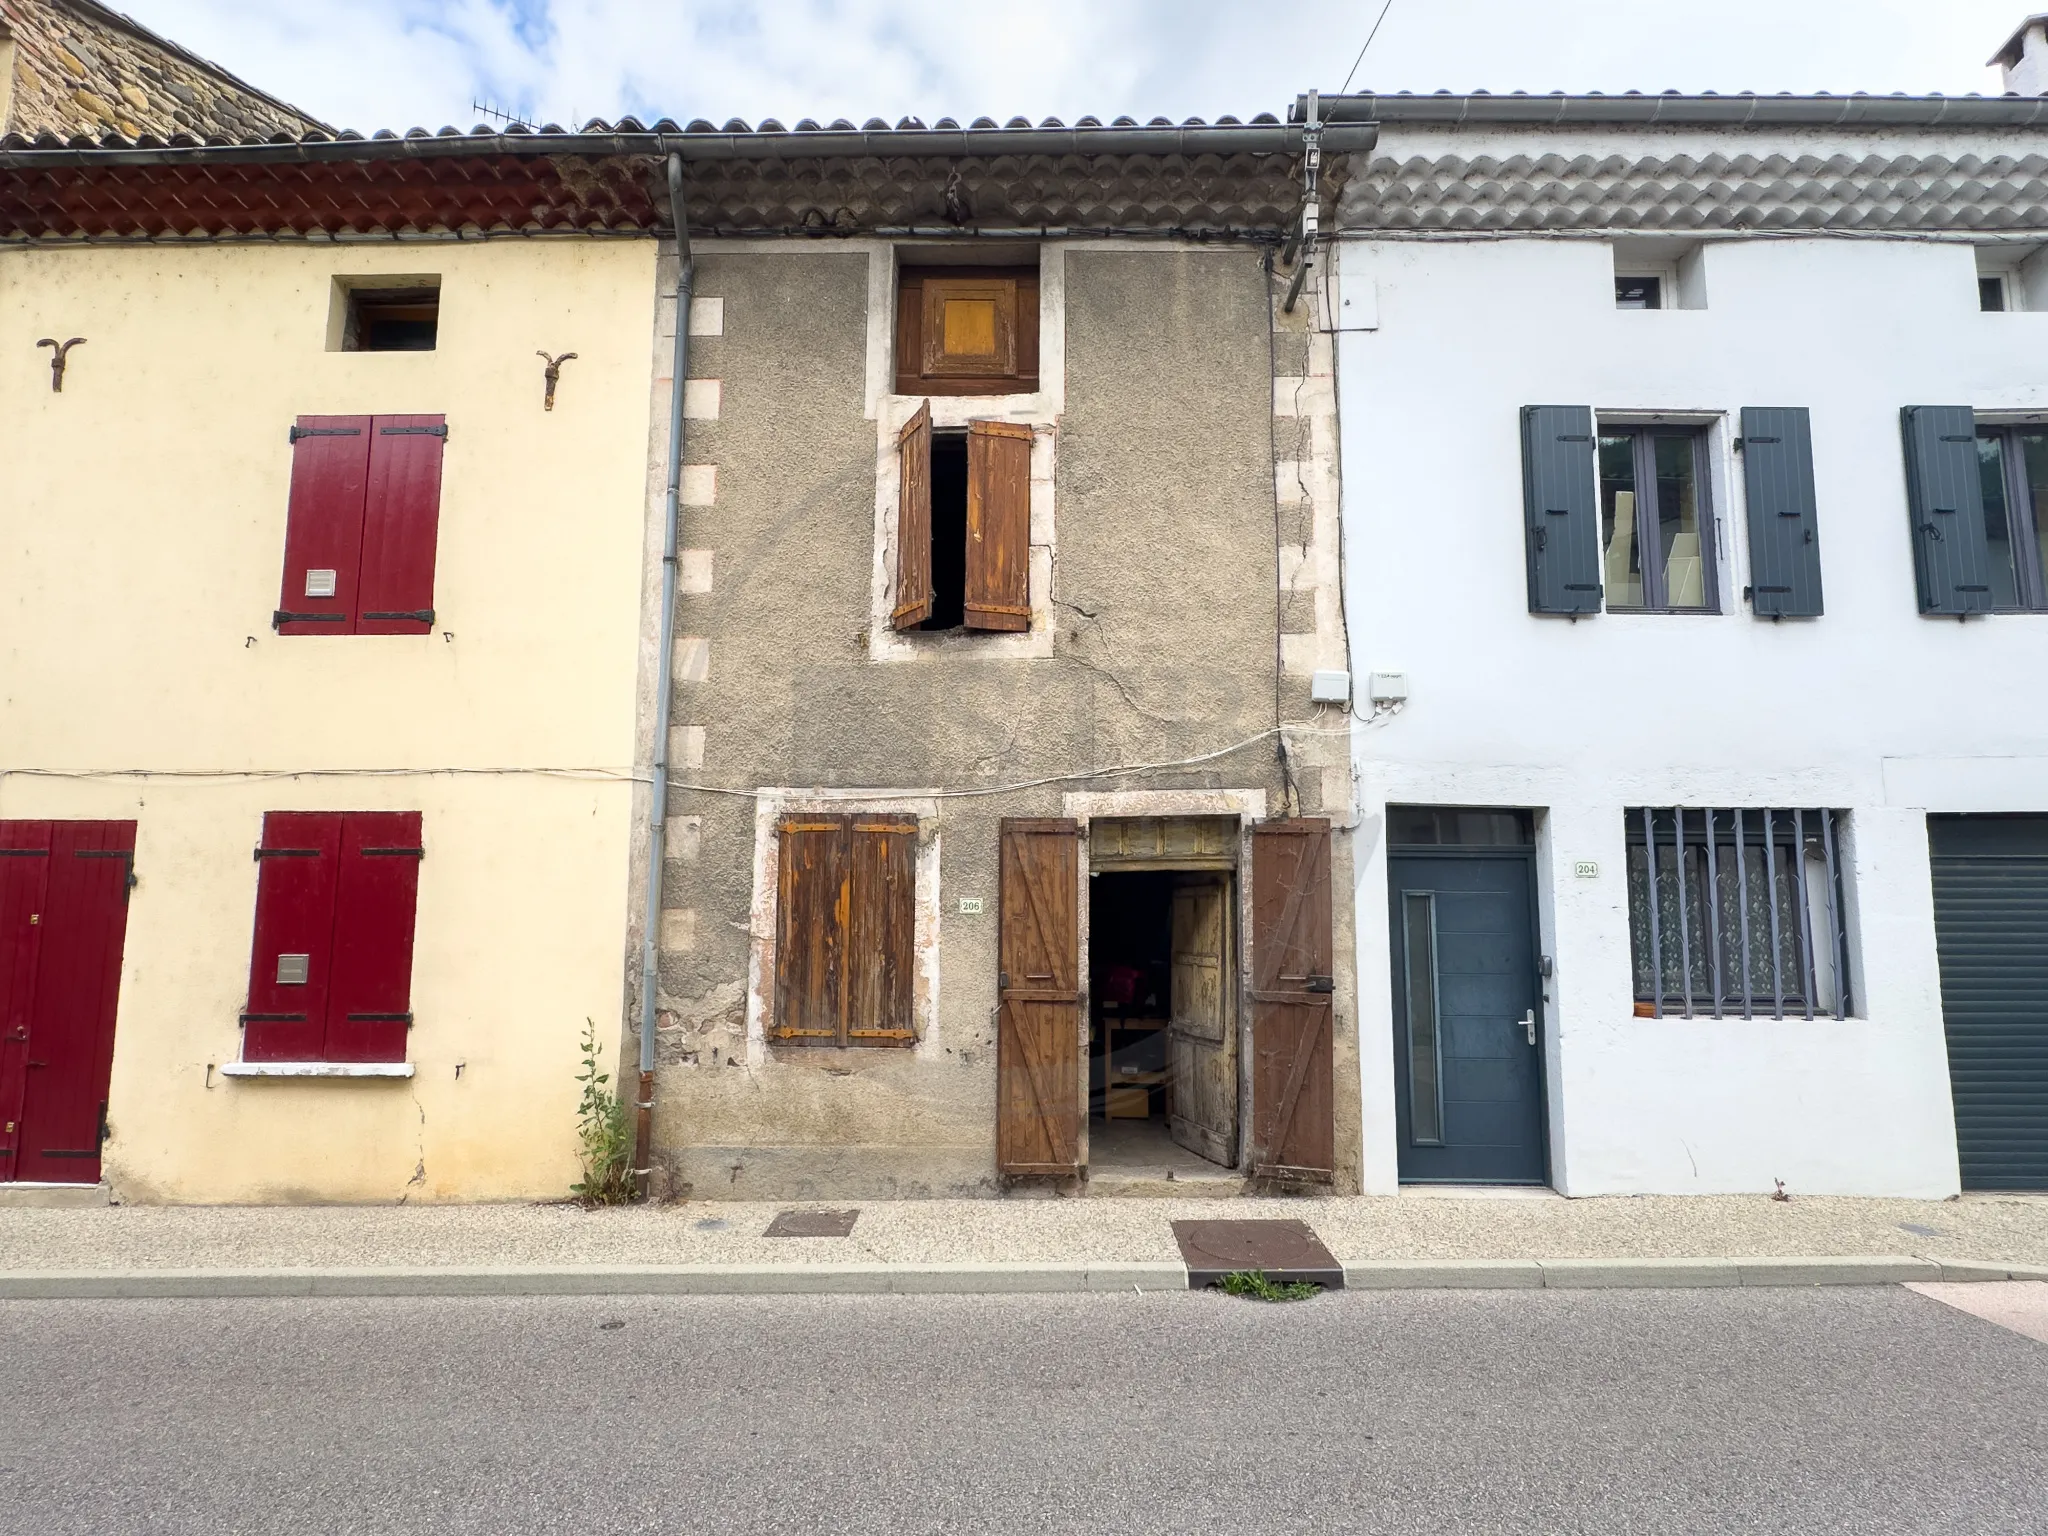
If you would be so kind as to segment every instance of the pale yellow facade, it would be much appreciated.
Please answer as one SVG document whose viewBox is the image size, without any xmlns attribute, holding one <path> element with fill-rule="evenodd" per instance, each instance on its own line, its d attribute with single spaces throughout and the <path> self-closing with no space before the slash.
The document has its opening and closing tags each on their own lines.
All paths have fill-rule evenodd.
<svg viewBox="0 0 2048 1536">
<path fill-rule="evenodd" d="M 560 238 L 361 245 L 296 242 L 0 249 L 0 818 L 133 818 L 138 824 L 104 1153 L 105 1179 L 119 1200 L 182 1202 L 473 1200 L 559 1196 L 575 1177 L 578 1034 L 593 1018 L 614 1071 L 633 883 L 634 743 L 656 293 L 653 240 Z M 423 828 L 407 1080 L 252 1081 L 220 1072 L 239 1058 L 263 813 L 321 809 L 420 811 Z M 299 415 L 405 413 L 447 417 L 431 635 L 289 637 L 275 634 L 292 455 L 286 432 Z M 433 352 L 330 351 L 337 277 L 438 276 L 440 334 Z M 54 393 L 42 337 L 84 337 Z M 540 352 L 576 352 L 544 412 Z"/>
</svg>

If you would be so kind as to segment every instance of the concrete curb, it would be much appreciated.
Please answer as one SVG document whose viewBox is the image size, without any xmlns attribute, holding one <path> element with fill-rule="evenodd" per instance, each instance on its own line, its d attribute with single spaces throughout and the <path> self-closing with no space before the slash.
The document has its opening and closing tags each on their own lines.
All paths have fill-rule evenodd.
<svg viewBox="0 0 2048 1536">
<path fill-rule="evenodd" d="M 100 1299 L 879 1294 L 997 1294 L 1186 1291 L 1189 1273 L 1180 1261 L 1076 1263 L 857 1263 L 110 1270 L 0 1272 L 0 1300 Z M 2048 1279 L 2048 1267 L 1893 1256 L 1764 1258 L 1686 1258 L 1441 1260 L 1357 1260 L 1344 1265 L 1345 1287 L 1358 1290 L 1763 1287 L 1894 1284 L 1906 1281 L 1984 1282 Z"/>
</svg>

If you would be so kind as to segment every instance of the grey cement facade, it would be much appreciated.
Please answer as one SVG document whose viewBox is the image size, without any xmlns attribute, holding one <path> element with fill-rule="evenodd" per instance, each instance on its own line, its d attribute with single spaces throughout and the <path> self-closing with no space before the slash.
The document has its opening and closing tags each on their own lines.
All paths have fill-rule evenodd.
<svg viewBox="0 0 2048 1536">
<path fill-rule="evenodd" d="M 900 638 L 876 632 L 874 571 L 893 562 L 885 452 L 909 403 L 875 397 L 875 348 L 892 335 L 893 255 L 880 243 L 765 242 L 698 246 L 683 522 L 667 865 L 664 879 L 655 1129 L 656 1165 L 699 1198 L 872 1198 L 995 1194 L 998 822 L 1073 813 L 1070 794 L 1229 791 L 1264 815 L 1328 815 L 1334 823 L 1338 1191 L 1359 1187 L 1359 1141 L 1346 714 L 1309 705 L 1307 671 L 1345 665 L 1335 601 L 1335 502 L 1333 434 L 1300 401 L 1332 393 L 1311 306 L 1281 317 L 1258 249 L 1087 243 L 1045 248 L 1046 349 L 1065 358 L 1025 417 L 1037 412 L 1032 635 Z M 773 995 L 774 809 L 827 793 L 910 790 L 910 800 L 853 795 L 845 807 L 914 810 L 920 816 L 919 1043 L 912 1049 L 788 1049 L 762 1038 L 760 1012 Z M 650 548 L 658 553 L 669 381 L 659 377 L 649 480 Z M 1245 745 L 1196 765 L 1108 777 L 1099 768 L 1198 757 Z M 1292 771 L 1275 751 L 1276 693 Z M 652 687 L 643 680 L 643 746 L 651 739 Z M 624 1058 L 636 1050 L 637 1001 L 628 1009 Z"/>
</svg>

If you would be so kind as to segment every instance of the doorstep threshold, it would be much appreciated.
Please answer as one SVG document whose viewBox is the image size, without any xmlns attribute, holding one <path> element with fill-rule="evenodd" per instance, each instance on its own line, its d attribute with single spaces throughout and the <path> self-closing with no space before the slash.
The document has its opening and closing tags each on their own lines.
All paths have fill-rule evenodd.
<svg viewBox="0 0 2048 1536">
<path fill-rule="evenodd" d="M 1498 1184 L 1430 1183 L 1402 1183 L 1398 1189 L 1398 1196 L 1410 1198 L 1528 1200 L 1559 1200 L 1567 1198 L 1548 1185 Z"/>
</svg>

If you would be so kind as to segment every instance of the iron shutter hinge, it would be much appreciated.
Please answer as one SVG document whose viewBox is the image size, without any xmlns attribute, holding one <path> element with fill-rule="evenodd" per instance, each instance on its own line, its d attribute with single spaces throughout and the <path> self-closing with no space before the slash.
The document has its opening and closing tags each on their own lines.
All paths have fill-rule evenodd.
<svg viewBox="0 0 2048 1536">
<path fill-rule="evenodd" d="M 350 436 L 361 435 L 361 428 L 305 428 L 294 425 L 289 430 L 289 442 L 295 445 L 301 438 L 319 436 Z"/>
<path fill-rule="evenodd" d="M 324 850 L 287 848 L 268 848 L 259 846 L 253 850 L 253 858 L 259 861 L 266 858 L 285 857 L 319 857 Z"/>
<path fill-rule="evenodd" d="M 432 608 L 407 611 L 367 611 L 360 615 L 364 621 L 378 620 L 406 620 L 419 622 L 431 626 L 435 619 L 435 612 Z"/>
<path fill-rule="evenodd" d="M 446 424 L 431 426 L 382 427 L 378 429 L 381 435 L 431 435 L 446 439 L 448 432 Z"/>
<path fill-rule="evenodd" d="M 366 847 L 357 851 L 364 856 L 395 856 L 424 857 L 424 847 Z"/>
<path fill-rule="evenodd" d="M 1334 992 L 1334 977 L 1317 975 L 1306 978 L 1305 990 L 1312 993 L 1327 994 Z"/>
<path fill-rule="evenodd" d="M 365 1013 L 348 1013 L 344 1016 L 349 1022 L 404 1022 L 409 1028 L 413 1022 L 412 1013 L 367 1012 Z"/>
<path fill-rule="evenodd" d="M 341 623 L 346 622 L 346 614 L 322 614 L 300 613 L 278 610 L 273 613 L 273 628 L 279 628 L 286 623 L 328 622 Z"/>
</svg>

